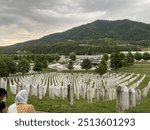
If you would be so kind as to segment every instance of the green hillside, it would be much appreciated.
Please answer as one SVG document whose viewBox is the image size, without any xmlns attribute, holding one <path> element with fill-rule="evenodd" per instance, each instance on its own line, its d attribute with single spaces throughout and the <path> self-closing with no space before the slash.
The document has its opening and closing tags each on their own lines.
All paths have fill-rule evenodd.
<svg viewBox="0 0 150 130">
<path fill-rule="evenodd" d="M 139 50 L 142 48 L 148 47 L 150 42 L 150 24 L 146 24 L 144 23 L 127 20 L 108 21 L 104 20 L 96 20 L 94 22 L 79 26 L 60 33 L 57 33 L 45 36 L 39 39 L 28 41 L 23 43 L 19 43 L 11 46 L 3 47 L 0 48 L 0 53 L 15 53 L 19 50 L 20 51 L 26 51 L 30 53 L 50 53 L 57 52 L 61 54 L 67 54 L 71 52 L 71 51 L 75 51 L 78 54 L 97 54 L 106 52 L 109 53 L 113 51 L 124 51 L 135 50 Z"/>
</svg>

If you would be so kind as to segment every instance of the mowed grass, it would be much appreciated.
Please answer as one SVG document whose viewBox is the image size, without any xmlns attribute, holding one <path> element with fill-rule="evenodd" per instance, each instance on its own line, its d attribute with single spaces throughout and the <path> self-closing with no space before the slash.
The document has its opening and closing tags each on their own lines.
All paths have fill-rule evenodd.
<svg viewBox="0 0 150 130">
<path fill-rule="evenodd" d="M 33 97 L 29 99 L 29 103 L 32 103 L 37 111 L 47 112 L 56 113 L 112 113 L 116 111 L 115 108 L 115 101 L 96 101 L 96 100 L 91 103 L 88 103 L 86 100 L 82 99 L 78 100 L 74 100 L 74 104 L 72 106 L 66 101 L 68 100 L 62 100 L 59 98 L 57 98 L 54 100 L 49 99 L 49 97 L 44 97 L 43 100 L 40 100 L 36 98 L 38 97 Z"/>
<path fill-rule="evenodd" d="M 46 68 L 45 67 L 42 71 L 42 73 L 45 73 L 54 72 L 58 71 L 56 69 Z"/>
<path fill-rule="evenodd" d="M 117 71 L 117 72 L 126 73 L 133 73 L 140 74 L 139 78 L 137 79 L 141 78 L 145 73 L 146 76 L 142 83 L 136 88 L 141 89 L 142 89 L 147 86 L 147 85 L 150 80 L 150 64 L 134 64 L 134 65 L 127 68 L 122 68 L 118 70 Z M 136 82 L 134 81 L 129 85 L 131 85 Z"/>
<path fill-rule="evenodd" d="M 140 76 L 137 78 L 128 85 L 128 87 L 132 86 L 132 85 L 142 78 L 142 76 Z"/>
<path fill-rule="evenodd" d="M 134 65 L 127 68 L 122 68 L 117 71 L 118 72 L 132 73 L 136 73 L 139 74 L 137 73 L 141 74 L 145 74 L 150 76 L 150 64 L 134 64 Z"/>
<path fill-rule="evenodd" d="M 149 81 L 150 81 L 150 77 L 145 77 L 145 78 L 141 84 L 136 88 L 138 89 L 142 89 L 147 86 Z"/>
</svg>

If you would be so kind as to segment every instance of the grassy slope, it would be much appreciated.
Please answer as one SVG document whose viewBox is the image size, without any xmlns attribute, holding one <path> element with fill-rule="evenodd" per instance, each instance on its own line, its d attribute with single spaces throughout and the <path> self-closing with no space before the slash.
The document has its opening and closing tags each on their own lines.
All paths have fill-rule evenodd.
<svg viewBox="0 0 150 130">
<path fill-rule="evenodd" d="M 124 68 L 119 70 L 121 72 L 125 72 L 132 73 L 132 72 L 141 74 L 145 74 L 147 75 L 143 82 L 139 85 L 138 89 L 142 89 L 143 88 L 147 85 L 150 80 L 150 64 L 136 64 L 128 68 Z M 149 92 L 148 96 L 139 103 L 135 108 L 131 108 L 125 112 L 135 113 L 150 112 L 150 92 Z"/>
<path fill-rule="evenodd" d="M 139 74 L 137 73 L 141 74 L 145 74 L 150 76 L 150 64 L 135 64 L 132 66 L 127 68 L 123 68 L 118 71 L 120 72 L 133 73 L 133 72 Z"/>
<path fill-rule="evenodd" d="M 150 77 L 145 77 L 144 81 L 136 88 L 139 89 L 143 89 L 146 85 L 147 87 L 148 82 L 150 81 Z"/>
</svg>

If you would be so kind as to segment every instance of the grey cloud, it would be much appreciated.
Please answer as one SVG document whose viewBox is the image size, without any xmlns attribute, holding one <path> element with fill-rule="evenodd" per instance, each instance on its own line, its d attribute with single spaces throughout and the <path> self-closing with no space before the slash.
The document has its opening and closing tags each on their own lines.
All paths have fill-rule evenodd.
<svg viewBox="0 0 150 130">
<path fill-rule="evenodd" d="M 77 14 L 86 13 L 90 12 L 99 11 L 99 12 L 104 11 L 109 15 L 113 15 L 112 13 L 116 14 L 120 13 L 120 9 L 124 10 L 128 10 L 128 9 L 136 0 L 132 0 L 132 2 L 128 0 L 124 1 L 120 0 L 75 0 L 77 1 L 71 0 L 63 0 L 65 1 L 59 0 L 4 0 L 7 2 L 2 2 L 6 8 L 2 11 L 5 11 L 6 16 L 6 18 L 8 13 L 10 17 L 11 16 L 9 19 L 18 16 L 18 19 L 16 19 L 16 22 L 19 18 L 20 17 L 26 17 L 34 21 L 40 22 L 47 23 L 55 24 L 57 21 L 60 25 L 60 23 L 73 21 L 74 18 L 70 17 L 66 17 L 67 14 Z M 39 12 L 40 10 L 44 12 L 45 10 L 45 13 L 41 13 Z M 14 20 L 11 22 L 15 22 Z"/>
<path fill-rule="evenodd" d="M 1 0 L 0 3 L 4 7 L 6 7 L 2 10 L 0 10 L 1 15 L 2 13 L 6 15 L 2 17 L 3 21 L 7 21 L 9 19 L 10 23 L 12 21 L 13 23 L 17 22 L 19 18 L 24 17 L 28 18 L 34 21 L 50 23 L 55 24 L 57 20 L 57 22 L 58 22 L 62 20 L 63 22 L 63 16 L 64 12 L 66 14 L 68 10 L 69 13 L 71 8 L 68 3 L 63 3 L 63 1 L 61 0 L 50 0 L 52 1 L 46 0 L 7 0 L 4 2 Z M 46 15 L 46 14 L 39 13 L 39 10 L 44 11 L 46 12 L 51 11 L 55 13 L 55 17 L 54 15 L 50 13 Z M 19 17 L 15 20 L 17 21 L 11 20 L 12 17 L 12 19 L 17 18 L 15 17 Z M 61 18 L 60 16 L 61 14 Z M 10 18 L 7 18 L 8 17 Z M 1 23 L 2 25 L 2 22 Z"/>
<path fill-rule="evenodd" d="M 80 3 L 80 4 L 82 7 L 84 11 L 105 11 L 103 10 L 108 11 L 118 10 L 122 8 L 122 9 L 127 7 L 128 9 L 128 7 L 133 5 L 134 4 L 140 0 L 81 0 Z"/>
<path fill-rule="evenodd" d="M 25 30 L 32 35 L 39 37 L 40 35 L 42 36 L 49 33 L 56 32 L 60 30 L 67 29 L 81 24 L 90 22 L 99 19 L 128 19 L 146 22 L 150 22 L 149 15 L 148 13 L 150 9 L 150 5 L 149 0 L 143 0 L 145 1 L 137 0 L 0 0 L 0 27 L 5 28 L 5 31 L 8 30 L 7 34 L 12 35 L 8 33 L 10 32 L 12 26 L 10 25 L 16 25 L 14 29 L 21 29 Z M 1 33 L 2 29 L 0 32 L 1 35 Z"/>
</svg>

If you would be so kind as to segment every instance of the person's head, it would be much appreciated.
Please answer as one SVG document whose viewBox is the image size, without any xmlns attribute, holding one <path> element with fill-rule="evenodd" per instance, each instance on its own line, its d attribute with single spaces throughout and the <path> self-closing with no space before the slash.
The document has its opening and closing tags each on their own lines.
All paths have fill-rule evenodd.
<svg viewBox="0 0 150 130">
<path fill-rule="evenodd" d="M 0 88 L 0 101 L 4 99 L 6 97 L 7 93 L 7 92 L 4 88 Z"/>
<path fill-rule="evenodd" d="M 18 92 L 16 96 L 15 103 L 18 103 L 16 104 L 21 103 L 27 103 L 28 97 L 28 92 L 26 90 L 22 90 Z"/>
</svg>

